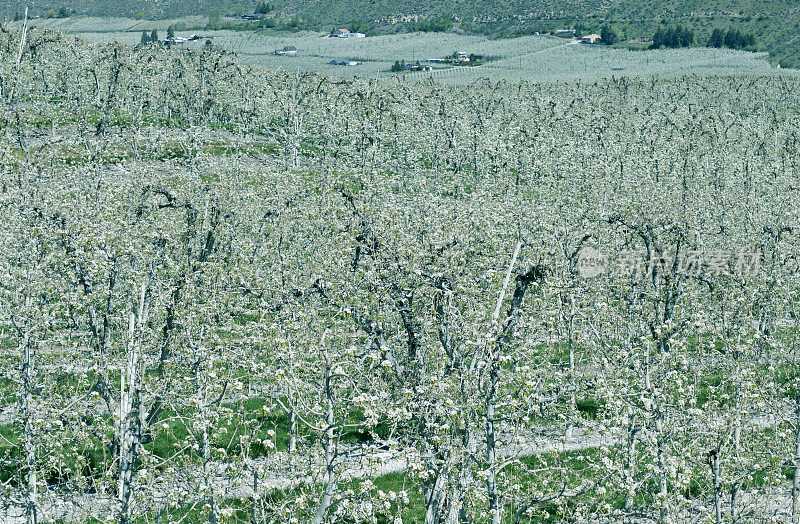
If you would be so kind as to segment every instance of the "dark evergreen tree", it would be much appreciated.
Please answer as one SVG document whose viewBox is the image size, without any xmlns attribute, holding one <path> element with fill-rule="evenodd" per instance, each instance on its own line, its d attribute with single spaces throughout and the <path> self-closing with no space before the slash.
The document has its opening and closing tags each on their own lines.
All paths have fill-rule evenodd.
<svg viewBox="0 0 800 524">
<path fill-rule="evenodd" d="M 664 38 L 664 46 L 671 48 L 677 48 L 679 44 L 679 38 L 677 34 L 677 30 L 675 27 L 671 27 L 666 30 Z"/>
<path fill-rule="evenodd" d="M 695 36 L 693 31 L 687 27 L 682 29 L 680 35 L 680 47 L 689 47 L 693 45 L 695 40 Z"/>
<path fill-rule="evenodd" d="M 739 49 L 754 48 L 756 43 L 754 34 L 748 33 L 743 33 L 735 29 L 731 29 L 725 33 L 724 41 L 724 45 L 732 49 Z"/>
<path fill-rule="evenodd" d="M 732 49 L 741 49 L 741 36 L 738 30 L 731 29 L 726 32 L 724 42 L 725 46 Z"/>
<path fill-rule="evenodd" d="M 717 28 L 713 30 L 711 35 L 708 41 L 708 47 L 719 48 L 723 47 L 725 40 L 725 32 L 721 29 Z"/>
<path fill-rule="evenodd" d="M 619 36 L 616 30 L 612 27 L 607 24 L 601 28 L 600 35 L 601 39 L 604 44 L 611 45 L 615 44 L 618 40 Z"/>
<path fill-rule="evenodd" d="M 360 19 L 355 19 L 350 24 L 349 30 L 352 32 L 365 33 L 368 29 L 368 28 L 364 21 Z"/>
<path fill-rule="evenodd" d="M 653 43 L 651 47 L 654 49 L 659 49 L 665 45 L 665 40 L 666 34 L 663 28 L 659 26 L 656 31 L 653 37 Z"/>
</svg>

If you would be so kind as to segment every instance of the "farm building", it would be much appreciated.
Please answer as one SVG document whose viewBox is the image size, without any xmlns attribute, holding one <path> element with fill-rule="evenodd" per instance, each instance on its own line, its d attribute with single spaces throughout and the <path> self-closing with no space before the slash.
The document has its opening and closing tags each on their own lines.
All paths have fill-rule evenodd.
<svg viewBox="0 0 800 524">
<path fill-rule="evenodd" d="M 591 34 L 589 35 L 583 36 L 581 39 L 581 43 L 584 44 L 597 44 L 601 43 L 601 36 L 597 34 Z"/>
<path fill-rule="evenodd" d="M 345 66 L 355 66 L 360 64 L 360 62 L 347 60 L 338 60 L 334 59 L 327 63 L 330 65 Z"/>
<path fill-rule="evenodd" d="M 293 56 L 297 54 L 297 48 L 294 46 L 285 46 L 283 49 L 277 50 L 273 53 L 276 55 L 281 56 Z"/>
<path fill-rule="evenodd" d="M 416 63 L 410 63 L 406 64 L 404 69 L 407 71 L 431 71 L 433 67 L 426 65 L 422 65 L 418 62 Z"/>
<path fill-rule="evenodd" d="M 171 39 L 166 39 L 162 41 L 162 44 L 166 46 L 176 44 L 180 44 L 185 43 L 189 41 L 189 39 L 184 37 L 175 37 Z"/>
<path fill-rule="evenodd" d="M 332 31 L 331 34 L 332 37 L 341 38 L 364 38 L 366 35 L 363 33 L 351 32 L 344 28 L 340 28 Z"/>
</svg>

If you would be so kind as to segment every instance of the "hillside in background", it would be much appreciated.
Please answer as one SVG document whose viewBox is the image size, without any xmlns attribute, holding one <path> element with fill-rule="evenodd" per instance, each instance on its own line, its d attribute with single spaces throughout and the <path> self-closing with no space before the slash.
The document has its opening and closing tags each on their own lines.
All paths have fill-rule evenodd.
<svg viewBox="0 0 800 524">
<path fill-rule="evenodd" d="M 800 48 L 796 30 L 800 22 L 800 4 L 783 0 L 752 1 L 736 0 L 675 0 L 664 2 L 649 0 L 617 0 L 608 2 L 567 0 L 545 1 L 500 0 L 490 2 L 486 0 L 320 0 L 314 1 L 281 0 L 268 3 L 276 16 L 289 17 L 298 16 L 320 28 L 363 20 L 366 28 L 376 32 L 407 30 L 409 22 L 445 15 L 453 16 L 456 30 L 502 36 L 511 36 L 561 28 L 578 27 L 586 32 L 598 30 L 606 22 L 617 28 L 625 40 L 648 41 L 660 24 L 681 24 L 694 30 L 699 44 L 705 43 L 714 28 L 728 29 L 732 28 L 755 35 L 758 48 L 767 51 L 783 66 L 796 67 L 800 66 Z M 141 0 L 36 0 L 29 2 L 7 2 L 1 7 L 6 17 L 18 15 L 28 5 L 38 14 L 55 13 L 61 10 L 90 15 L 159 18 L 206 14 L 216 11 L 233 16 L 252 13 L 259 2 L 247 0 L 169 0 L 157 2 L 145 2 Z"/>
<path fill-rule="evenodd" d="M 253 12 L 256 2 L 230 0 L 169 0 L 152 2 L 141 0 L 24 0 L 4 2 L 0 4 L 2 11 L 7 18 L 23 13 L 27 6 L 33 14 L 44 16 L 49 9 L 58 12 L 62 7 L 77 14 L 116 17 L 127 17 L 166 18 L 199 14 L 207 14 L 215 10 L 233 13 L 238 8 L 246 12 Z"/>
</svg>

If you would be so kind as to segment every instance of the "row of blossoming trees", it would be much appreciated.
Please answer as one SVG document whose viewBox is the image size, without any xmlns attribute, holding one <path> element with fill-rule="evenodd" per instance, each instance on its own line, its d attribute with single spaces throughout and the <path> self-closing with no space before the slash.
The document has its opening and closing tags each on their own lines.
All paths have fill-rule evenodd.
<svg viewBox="0 0 800 524">
<path fill-rule="evenodd" d="M 800 445 L 798 429 L 798 232 L 797 81 L 786 77 L 611 81 L 588 85 L 515 85 L 483 81 L 462 89 L 397 81 L 340 80 L 259 70 L 220 51 L 184 52 L 91 45 L 52 33 L 33 31 L 26 36 L 2 29 L 0 69 L 3 239 L 0 248 L 0 516 L 9 520 L 224 521 L 280 522 L 524 522 L 645 518 L 659 521 L 796 519 Z"/>
</svg>

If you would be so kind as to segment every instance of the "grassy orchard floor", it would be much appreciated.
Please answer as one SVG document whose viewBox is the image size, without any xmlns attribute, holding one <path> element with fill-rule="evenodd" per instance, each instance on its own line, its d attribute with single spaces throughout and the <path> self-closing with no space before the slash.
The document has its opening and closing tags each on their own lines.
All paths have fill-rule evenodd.
<svg viewBox="0 0 800 524">
<path fill-rule="evenodd" d="M 242 451 L 238 445 L 239 429 L 250 419 L 258 422 L 253 435 L 259 439 L 269 439 L 275 446 L 252 445 L 248 453 L 253 459 L 267 456 L 275 450 L 284 451 L 288 448 L 288 418 L 282 413 L 265 414 L 263 399 L 254 398 L 223 405 L 230 410 L 230 417 L 223 416 L 214 426 L 212 433 L 218 435 L 212 447 L 225 449 L 227 460 L 240 456 Z M 532 493 L 545 489 L 540 480 L 532 471 L 562 469 L 565 489 L 575 491 L 596 475 L 599 457 L 596 449 L 587 449 L 564 452 L 550 452 L 523 457 L 506 468 L 506 474 L 514 480 L 520 493 Z M 178 414 L 167 411 L 160 417 L 153 442 L 145 445 L 145 450 L 163 459 L 180 455 L 188 468 L 199 459 L 196 451 L 182 449 L 181 443 L 189 433 L 187 426 L 193 419 L 193 413 Z M 424 512 L 420 485 L 417 480 L 405 473 L 393 473 L 375 478 L 363 488 L 371 490 L 405 492 L 408 501 L 401 503 L 393 501 L 391 514 L 402 513 L 405 522 L 418 522 Z M 179 508 L 155 510 L 136 522 L 148 522 L 148 518 L 166 522 L 169 518 L 186 517 L 191 522 L 202 522 L 206 518 L 203 509 L 185 507 Z M 532 518 L 522 522 L 559 522 L 564 508 L 570 508 L 574 501 L 568 497 L 561 507 L 552 502 L 540 505 Z M 17 454 L 11 451 L 19 445 L 19 434 L 10 426 L 0 426 L 0 458 L 17 459 Z M 243 522 L 249 520 L 249 500 L 234 499 L 226 502 L 224 507 L 231 512 L 229 517 L 232 522 Z M 99 468 L 103 455 L 99 447 L 85 451 L 85 477 L 95 477 L 100 474 Z M 593 489 L 602 488 L 608 493 L 600 499 L 612 509 L 620 509 L 624 501 L 624 494 L 600 482 Z M 708 487 L 707 467 L 699 464 L 693 476 L 691 492 L 700 492 Z M 309 493 L 307 486 L 287 490 L 278 490 L 265 494 L 265 498 L 291 498 L 302 492 Z M 350 444 L 370 442 L 369 434 L 355 430 L 344 434 L 343 441 Z M 594 418 L 599 407 L 590 400 L 578 402 L 587 418 Z M 364 480 L 352 480 L 344 486 L 355 494 L 361 493 Z M 712 374 L 700 382 L 710 388 L 719 385 L 719 375 Z M 744 488 L 758 489 L 764 486 L 764 478 L 762 474 Z M 300 447 L 304 449 L 309 433 L 302 431 L 300 435 Z M 509 523 L 516 508 L 508 507 L 506 511 Z M 639 504 L 648 504 L 647 495 L 640 495 Z M 787 479 L 791 478 L 791 468 L 786 467 L 783 472 Z M 355 413 L 351 421 L 356 424 L 362 419 Z M 70 435 L 64 435 L 65 446 L 70 446 Z M 321 492 L 323 485 L 318 485 L 309 492 Z M 388 428 L 377 431 L 379 437 L 384 437 Z M 58 483 L 58 478 L 50 478 L 47 482 Z M 772 428 L 763 428 L 767 434 Z M 612 450 L 623 451 L 612 446 Z M 7 481 L 7 473 L 2 480 Z"/>
<path fill-rule="evenodd" d="M 424 520 L 425 512 L 424 501 L 419 482 L 403 473 L 393 473 L 366 480 L 352 480 L 341 486 L 357 498 L 359 494 L 366 496 L 369 491 L 379 493 L 375 503 L 385 507 L 383 518 L 379 517 L 378 522 L 391 523 L 389 516 L 401 516 L 404 523 L 417 523 Z M 523 458 L 507 469 L 507 474 L 518 479 L 520 490 L 533 492 L 544 487 L 536 476 L 529 473 L 539 468 L 557 466 L 563 468 L 569 489 L 574 489 L 581 485 L 581 473 L 593 464 L 596 454 L 592 449 Z M 180 508 L 169 507 L 140 517 L 133 522 L 144 524 L 150 522 L 171 522 L 177 519 L 191 523 L 207 523 L 207 512 L 201 508 L 192 506 Z M 225 500 L 220 507 L 227 516 L 225 522 L 251 522 L 251 512 L 252 498 Z M 545 503 L 521 522 L 528 523 L 559 522 L 563 516 L 562 509 L 555 503 Z M 300 488 L 285 490 L 277 490 L 264 494 L 263 499 L 278 500 L 290 500 L 309 491 Z M 608 498 L 610 505 L 619 506 L 624 502 L 624 495 L 617 493 Z M 505 509 L 505 522 L 513 522 L 513 515 L 517 508 L 508 505 Z M 321 493 L 323 486 L 318 484 L 311 492 Z M 88 520 L 93 523 L 102 521 Z"/>
<path fill-rule="evenodd" d="M 378 523 L 394 524 L 389 517 L 400 516 L 404 524 L 422 523 L 426 514 L 420 483 L 404 473 L 392 473 L 367 480 L 352 480 L 343 484 L 342 488 L 348 491 L 351 497 L 368 497 L 375 505 L 384 509 L 378 512 Z M 546 488 L 533 472 L 544 468 L 560 468 L 563 472 L 562 485 L 567 493 L 580 495 L 585 483 L 585 472 L 594 473 L 600 454 L 594 449 L 525 457 L 506 468 L 505 473 L 508 477 L 514 478 L 520 492 L 534 493 Z M 526 524 L 554 523 L 561 522 L 577 504 L 577 498 L 569 497 L 559 502 L 551 501 L 536 505 L 534 509 L 519 521 Z M 151 512 L 134 521 L 138 523 L 183 521 L 198 524 L 207 522 L 207 512 L 196 505 L 182 508 L 170 507 Z M 246 523 L 251 522 L 252 497 L 223 500 L 221 508 L 226 516 L 225 522 Z M 612 509 L 622 509 L 625 501 L 625 493 L 616 487 L 599 483 L 588 489 L 597 498 L 597 490 L 601 488 L 606 492 L 599 499 L 597 510 L 602 506 Z M 318 484 L 309 492 L 308 487 L 274 491 L 264 494 L 262 498 L 273 502 L 281 500 L 290 501 L 299 496 L 322 493 L 323 485 Z M 698 474 L 685 496 L 709 488 L 709 479 Z M 513 523 L 518 507 L 505 505 L 503 523 Z M 649 505 L 655 502 L 655 494 L 638 496 L 634 502 L 639 505 Z M 749 485 L 743 486 L 744 490 L 758 490 L 766 484 L 762 475 Z M 778 504 L 781 494 L 775 494 Z"/>
<path fill-rule="evenodd" d="M 223 415 L 212 424 L 212 448 L 225 451 L 222 455 L 216 453 L 215 460 L 226 460 L 242 456 L 244 451 L 239 444 L 239 438 L 247 434 L 251 442 L 246 455 L 256 460 L 268 456 L 275 451 L 285 452 L 288 448 L 290 423 L 287 415 L 273 405 L 269 409 L 264 398 L 256 396 L 222 403 Z M 198 452 L 185 446 L 195 412 L 185 410 L 181 413 L 165 410 L 155 425 L 151 441 L 144 446 L 148 453 L 162 459 L 178 457 L 188 466 L 201 463 Z M 537 479 L 525 471 L 563 466 L 576 473 L 568 489 L 576 489 L 584 479 L 579 473 L 594 463 L 595 450 L 591 449 L 559 453 L 536 454 L 521 458 L 519 466 L 510 466 L 509 475 L 519 478 L 519 489 L 523 492 L 538 490 Z M 416 522 L 423 510 L 420 486 L 405 473 L 394 473 L 374 479 L 377 490 L 390 491 L 399 486 L 408 492 L 409 502 L 402 507 L 407 522 Z M 21 459 L 20 439 L 21 429 L 18 424 L 2 424 L 0 428 L 0 461 L 4 461 L 0 471 L 0 481 L 7 482 L 21 472 L 8 464 Z M 373 443 L 373 437 L 386 440 L 403 429 L 382 424 L 374 428 L 365 426 L 362 413 L 352 412 L 347 423 L 355 426 L 343 432 L 342 443 L 346 446 Z M 697 405 L 699 409 L 711 400 L 732 392 L 722 370 L 699 368 L 697 376 Z M 98 478 L 107 467 L 105 445 L 98 437 L 83 442 L 82 477 Z M 82 394 L 93 381 L 93 371 L 83 374 L 59 373 L 59 386 L 72 390 L 74 394 Z M 577 408 L 588 421 L 602 419 L 604 402 L 589 396 L 577 398 Z M 686 350 L 687 357 L 697 358 L 706 350 L 724 351 L 724 346 L 710 336 L 697 336 Z M 565 346 L 557 344 L 555 348 L 537 346 L 539 352 L 551 355 L 550 363 L 555 366 L 567 366 L 568 360 Z M 0 397 L 6 405 L 16 402 L 17 385 L 5 379 L 0 384 Z M 694 474 L 693 489 L 700 493 L 708 481 L 705 467 L 700 464 Z M 777 383 L 790 383 L 793 370 L 784 365 L 775 371 Z M 763 438 L 770 438 L 779 430 L 791 430 L 786 424 L 773 428 L 768 421 L 762 428 Z M 307 447 L 314 435 L 300 425 L 298 440 L 301 448 Z M 55 486 L 69 480 L 70 474 L 68 470 L 65 477 L 54 471 L 45 480 Z M 608 503 L 612 508 L 619 509 L 625 495 L 609 491 Z M 104 423 L 106 438 L 110 441 L 112 419 L 106 414 L 99 413 L 96 417 Z M 57 352 L 47 357 L 47 366 L 65 366 Z M 62 440 L 66 451 L 74 447 L 73 436 L 66 432 Z M 558 513 L 551 503 L 548 511 L 554 519 L 535 519 L 531 522 L 554 522 Z M 243 315 L 239 323 L 244 324 L 257 321 L 259 315 Z M 765 484 L 761 474 L 755 478 L 751 488 L 759 488 Z M 784 329 L 780 336 L 788 339 L 796 335 L 794 329 Z M 358 494 L 362 480 L 353 480 L 350 487 Z M 786 479 L 791 480 L 792 469 L 787 466 L 782 469 Z M 170 512 L 171 516 L 185 515 L 186 508 Z M 199 509 L 194 516 L 189 510 L 187 518 L 203 518 Z M 546 428 L 549 420 L 541 419 L 540 424 Z M 557 410 L 566 409 L 567 405 L 553 406 Z M 791 400 L 793 390 L 788 389 L 787 399 Z M 220 368 L 218 372 L 224 374 L 229 370 Z M 241 502 L 231 502 L 234 509 Z M 276 491 L 272 496 L 285 496 Z M 153 517 L 163 518 L 157 512 Z M 246 512 L 246 508 L 236 510 Z"/>
</svg>

